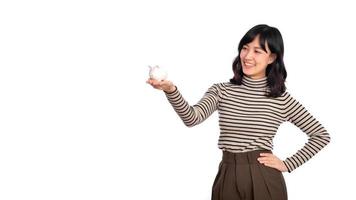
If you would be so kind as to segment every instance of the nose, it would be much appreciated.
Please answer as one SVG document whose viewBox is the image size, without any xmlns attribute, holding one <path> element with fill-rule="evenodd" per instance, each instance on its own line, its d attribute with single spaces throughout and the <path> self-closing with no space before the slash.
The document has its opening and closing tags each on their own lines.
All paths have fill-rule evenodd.
<svg viewBox="0 0 356 200">
<path fill-rule="evenodd" d="M 253 58 L 253 51 L 249 50 L 249 52 L 248 50 L 245 56 L 245 59 L 249 60 Z"/>
</svg>

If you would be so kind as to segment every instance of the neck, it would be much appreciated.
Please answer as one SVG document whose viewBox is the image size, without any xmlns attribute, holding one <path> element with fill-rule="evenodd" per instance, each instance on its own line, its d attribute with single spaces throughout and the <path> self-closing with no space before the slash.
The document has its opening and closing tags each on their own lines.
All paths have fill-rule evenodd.
<svg viewBox="0 0 356 200">
<path fill-rule="evenodd" d="M 251 76 L 243 75 L 246 76 L 251 79 L 257 80 L 262 79 L 266 77 L 265 75 L 259 76 Z"/>
</svg>

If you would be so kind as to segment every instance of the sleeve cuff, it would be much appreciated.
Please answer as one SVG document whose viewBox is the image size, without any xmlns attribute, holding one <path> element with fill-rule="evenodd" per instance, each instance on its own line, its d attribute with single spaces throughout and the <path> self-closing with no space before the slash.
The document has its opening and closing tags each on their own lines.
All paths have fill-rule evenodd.
<svg viewBox="0 0 356 200">
<path fill-rule="evenodd" d="M 171 92 L 169 92 L 163 91 L 168 95 L 172 95 L 176 93 L 178 89 L 177 90 L 177 86 L 175 86 L 175 90 Z"/>
<path fill-rule="evenodd" d="M 292 169 L 289 164 L 286 160 L 284 161 L 283 162 L 287 168 L 288 172 L 291 173 L 293 169 Z"/>
</svg>

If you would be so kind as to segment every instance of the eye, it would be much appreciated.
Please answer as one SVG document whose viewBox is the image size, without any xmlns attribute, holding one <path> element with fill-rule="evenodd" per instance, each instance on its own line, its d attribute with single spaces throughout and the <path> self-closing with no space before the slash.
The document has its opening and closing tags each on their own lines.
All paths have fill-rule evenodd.
<svg viewBox="0 0 356 200">
<path fill-rule="evenodd" d="M 255 50 L 255 53 L 260 54 L 264 54 L 264 51 L 260 50 Z"/>
</svg>

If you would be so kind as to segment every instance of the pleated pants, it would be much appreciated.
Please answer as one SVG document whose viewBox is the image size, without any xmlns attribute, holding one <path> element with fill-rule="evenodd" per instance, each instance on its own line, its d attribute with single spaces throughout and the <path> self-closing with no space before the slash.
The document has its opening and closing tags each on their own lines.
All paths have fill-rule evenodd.
<svg viewBox="0 0 356 200">
<path fill-rule="evenodd" d="M 212 191 L 212 200 L 287 200 L 287 191 L 284 179 L 282 174 L 279 170 L 265 166 L 257 161 L 260 153 L 272 153 L 271 151 L 265 150 L 259 150 L 243 153 L 232 153 L 227 151 L 223 151 L 222 161 L 220 162 L 219 169 L 213 184 Z"/>
</svg>

